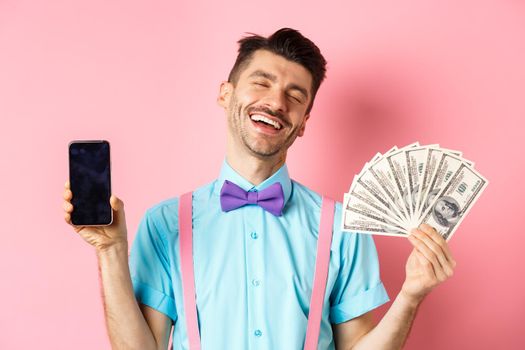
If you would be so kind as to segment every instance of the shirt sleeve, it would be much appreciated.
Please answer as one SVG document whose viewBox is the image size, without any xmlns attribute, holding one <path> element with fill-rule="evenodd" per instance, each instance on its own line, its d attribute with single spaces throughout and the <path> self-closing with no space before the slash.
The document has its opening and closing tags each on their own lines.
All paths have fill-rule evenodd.
<svg viewBox="0 0 525 350">
<path fill-rule="evenodd" d="M 336 223 L 336 228 L 341 236 L 340 252 L 340 269 L 330 296 L 331 307 L 330 310 L 330 321 L 335 324 L 344 322 L 359 316 L 389 301 L 389 298 L 383 284 L 380 279 L 378 258 L 376 248 L 372 236 L 367 234 L 341 232 Z M 336 211 L 336 217 L 340 217 L 340 212 Z"/>
<path fill-rule="evenodd" d="M 172 285 L 169 254 L 167 248 L 166 233 L 159 229 L 155 221 L 155 217 L 152 213 L 152 209 L 147 210 L 140 223 L 138 229 L 137 234 L 133 243 L 130 255 L 130 272 L 134 290 L 137 301 L 165 314 L 175 322 L 177 318 L 177 314 Z"/>
</svg>

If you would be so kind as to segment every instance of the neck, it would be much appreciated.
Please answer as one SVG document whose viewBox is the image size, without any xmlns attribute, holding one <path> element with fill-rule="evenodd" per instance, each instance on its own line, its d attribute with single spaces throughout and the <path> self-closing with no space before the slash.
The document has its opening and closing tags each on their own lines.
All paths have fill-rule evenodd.
<svg viewBox="0 0 525 350">
<path fill-rule="evenodd" d="M 228 146 L 227 149 L 226 160 L 231 167 L 238 173 L 254 185 L 257 186 L 272 175 L 285 163 L 286 157 L 286 153 L 281 153 L 268 157 L 262 157 L 240 152 L 232 146 Z"/>
</svg>

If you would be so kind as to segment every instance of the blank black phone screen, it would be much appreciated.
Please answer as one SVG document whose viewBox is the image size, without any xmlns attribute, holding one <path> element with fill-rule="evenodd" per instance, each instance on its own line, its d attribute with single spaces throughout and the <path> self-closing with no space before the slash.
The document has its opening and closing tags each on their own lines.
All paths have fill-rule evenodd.
<svg viewBox="0 0 525 350">
<path fill-rule="evenodd" d="M 71 220 L 74 225 L 109 225 L 112 221 L 112 211 L 109 200 L 111 195 L 110 154 L 109 142 L 103 140 L 101 141 L 74 141 L 69 144 L 69 162 L 70 184 L 73 195 L 71 202 L 73 205 L 73 211 L 71 215 Z"/>
</svg>

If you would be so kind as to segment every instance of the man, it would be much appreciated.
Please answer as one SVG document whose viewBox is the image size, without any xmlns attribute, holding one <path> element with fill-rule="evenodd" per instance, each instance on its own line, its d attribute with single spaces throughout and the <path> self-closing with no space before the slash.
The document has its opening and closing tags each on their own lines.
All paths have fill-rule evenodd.
<svg viewBox="0 0 525 350">
<path fill-rule="evenodd" d="M 460 217 L 460 209 L 459 205 L 455 199 L 451 197 L 442 197 L 437 200 L 433 208 L 433 212 L 432 213 L 434 218 L 437 222 L 445 227 L 449 227 L 455 225 L 459 221 Z"/>
<path fill-rule="evenodd" d="M 295 30 L 284 28 L 267 38 L 254 35 L 240 40 L 239 55 L 227 81 L 220 85 L 218 104 L 225 110 L 228 125 L 226 158 L 217 180 L 194 191 L 192 199 L 193 254 L 195 290 L 202 349 L 301 349 L 304 343 L 316 256 L 321 197 L 304 186 L 290 179 L 285 162 L 288 149 L 298 136 L 303 136 L 317 90 L 325 75 L 325 61 L 315 44 Z M 168 199 L 149 209 L 141 222 L 131 253 L 129 269 L 125 218 L 122 201 L 113 195 L 110 201 L 115 213 L 115 221 L 110 227 L 75 227 L 75 231 L 96 248 L 101 274 L 108 332 L 114 349 L 166 349 L 173 323 L 173 348 L 187 349 L 188 339 L 182 295 L 179 244 L 178 198 Z M 382 320 L 375 326 L 370 311 L 388 300 L 379 273 L 375 247 L 371 235 L 340 232 L 341 204 L 336 205 L 325 298 L 318 345 L 320 349 L 398 349 L 403 346 L 419 304 L 432 288 L 452 275 L 455 263 L 443 238 L 429 226 L 421 227 L 408 237 L 414 248 L 406 264 L 406 278 L 401 291 Z M 228 186 L 237 186 L 253 197 L 276 185 L 282 192 L 282 206 L 273 212 L 253 203 L 234 209 L 228 207 L 222 197 Z M 70 223 L 72 193 L 67 182 L 64 197 L 65 220 Z"/>
</svg>

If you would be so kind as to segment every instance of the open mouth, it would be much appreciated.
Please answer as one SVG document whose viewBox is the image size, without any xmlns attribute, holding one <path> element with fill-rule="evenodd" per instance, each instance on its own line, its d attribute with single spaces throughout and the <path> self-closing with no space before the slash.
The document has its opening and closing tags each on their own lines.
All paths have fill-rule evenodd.
<svg viewBox="0 0 525 350">
<path fill-rule="evenodd" d="M 256 112 L 254 113 L 249 115 L 253 123 L 264 130 L 269 131 L 278 131 L 282 129 L 283 125 L 278 121 L 265 115 Z"/>
</svg>

